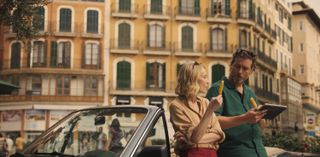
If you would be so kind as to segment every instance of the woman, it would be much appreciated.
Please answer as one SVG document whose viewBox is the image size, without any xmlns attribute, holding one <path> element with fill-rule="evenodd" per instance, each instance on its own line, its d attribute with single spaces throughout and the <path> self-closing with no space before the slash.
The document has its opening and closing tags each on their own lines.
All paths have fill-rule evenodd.
<svg viewBox="0 0 320 157">
<path fill-rule="evenodd" d="M 115 154 L 119 154 L 123 150 L 124 146 L 121 141 L 122 141 L 124 137 L 124 133 L 123 132 L 120 128 L 120 123 L 118 119 L 113 119 L 111 123 L 110 129 L 109 132 L 109 138 L 107 146 L 109 149 L 109 151 L 111 151 L 115 153 Z"/>
<path fill-rule="evenodd" d="M 178 84 L 174 92 L 178 95 L 170 104 L 170 114 L 172 123 L 176 134 L 182 134 L 181 137 L 185 137 L 184 143 L 178 138 L 177 144 L 180 148 L 179 152 L 183 152 L 183 154 L 179 153 L 178 155 L 185 157 L 217 157 L 216 151 L 218 148 L 218 143 L 220 143 L 224 140 L 225 136 L 221 128 L 217 118 L 214 113 L 214 110 L 222 105 L 222 96 L 218 96 L 212 99 L 210 102 L 202 96 L 206 93 L 209 85 L 208 77 L 204 66 L 196 62 L 192 64 L 184 64 L 181 68 L 178 75 Z"/>
</svg>

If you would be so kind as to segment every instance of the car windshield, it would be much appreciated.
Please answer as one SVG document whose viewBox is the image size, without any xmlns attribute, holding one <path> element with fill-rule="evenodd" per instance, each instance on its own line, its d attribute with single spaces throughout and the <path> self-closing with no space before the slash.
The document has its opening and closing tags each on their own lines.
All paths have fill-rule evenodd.
<svg viewBox="0 0 320 157">
<path fill-rule="evenodd" d="M 30 148 L 26 148 L 23 154 L 33 154 L 33 156 L 37 154 L 40 156 L 46 155 L 71 156 L 90 156 L 91 152 L 97 153 L 97 150 L 105 154 L 102 156 L 108 156 L 107 153 L 112 154 L 109 156 L 118 156 L 124 148 L 139 125 L 142 122 L 148 111 L 147 109 L 139 108 L 100 108 L 96 109 L 91 109 L 78 111 L 72 113 L 59 123 L 56 124 L 41 136 L 28 147 Z"/>
</svg>

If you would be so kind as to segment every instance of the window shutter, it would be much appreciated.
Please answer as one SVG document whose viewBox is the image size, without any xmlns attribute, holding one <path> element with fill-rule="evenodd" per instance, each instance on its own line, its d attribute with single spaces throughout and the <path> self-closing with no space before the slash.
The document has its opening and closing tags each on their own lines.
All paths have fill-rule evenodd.
<svg viewBox="0 0 320 157">
<path fill-rule="evenodd" d="M 225 33 L 224 32 L 225 38 L 224 40 L 225 48 L 224 50 L 227 51 L 228 49 L 228 37 L 227 39 L 228 35 L 228 30 L 226 27 L 224 31 Z"/>
<path fill-rule="evenodd" d="M 249 30 L 248 35 L 249 41 L 248 48 L 251 48 L 251 32 Z"/>
<path fill-rule="evenodd" d="M 164 63 L 162 64 L 163 70 L 162 76 L 163 74 L 162 79 L 163 77 L 163 84 L 162 82 L 163 86 L 162 88 L 165 89 L 166 87 L 166 63 Z"/>
<path fill-rule="evenodd" d="M 255 7 L 255 3 L 253 3 L 252 6 L 252 17 L 253 15 L 252 19 L 254 22 L 256 17 L 255 13 L 256 15 Z"/>
<path fill-rule="evenodd" d="M 149 72 L 150 68 L 150 63 L 147 62 L 146 65 L 146 88 L 149 88 L 150 82 L 150 75 L 149 77 L 150 74 L 150 70 Z"/>
<path fill-rule="evenodd" d="M 178 6 L 179 10 L 179 14 L 183 13 L 182 12 L 182 0 L 179 0 L 179 8 Z"/>
<path fill-rule="evenodd" d="M 86 46 L 84 41 L 83 40 L 82 47 L 82 68 L 85 68 L 87 58 L 86 57 Z"/>
<path fill-rule="evenodd" d="M 177 73 L 177 77 L 182 66 L 182 64 L 177 63 L 176 67 Z"/>
<path fill-rule="evenodd" d="M 162 47 L 165 48 L 166 46 L 166 27 L 165 24 L 162 28 L 162 42 L 161 40 L 162 44 Z"/>
<path fill-rule="evenodd" d="M 231 16 L 230 15 L 230 0 L 225 0 L 225 15 Z"/>
<path fill-rule="evenodd" d="M 30 67 L 31 61 L 31 52 L 32 48 L 33 48 L 31 44 L 33 43 L 29 42 L 28 41 L 27 48 L 27 56 L 28 54 L 27 59 L 27 67 Z"/>
<path fill-rule="evenodd" d="M 210 11 L 210 15 L 213 16 L 215 15 L 214 8 L 215 10 L 215 2 L 214 1 L 216 0 L 211 0 L 211 6 Z"/>
<path fill-rule="evenodd" d="M 237 17 L 240 17 L 240 1 L 242 0 L 237 0 Z"/>
<path fill-rule="evenodd" d="M 57 46 L 58 46 L 56 41 L 51 41 L 51 67 L 56 67 L 57 65 Z"/>
<path fill-rule="evenodd" d="M 213 34 L 213 30 L 214 29 L 210 28 L 209 29 L 210 34 L 209 32 L 210 40 L 210 50 L 213 50 L 214 44 L 214 40 L 213 42 L 214 39 Z"/>
<path fill-rule="evenodd" d="M 241 30 L 239 28 L 238 34 L 239 32 L 238 37 L 239 42 L 237 43 L 239 43 L 238 48 L 241 48 L 241 43 L 242 45 L 241 38 Z"/>
<path fill-rule="evenodd" d="M 249 0 L 249 18 L 251 21 L 253 17 L 252 13 L 253 15 L 252 8 L 253 10 L 252 5 L 252 0 Z"/>
<path fill-rule="evenodd" d="M 44 51 L 43 54 L 44 52 L 43 58 L 44 56 L 44 65 L 43 66 L 47 67 L 47 51 L 48 43 L 47 39 L 44 43 Z"/>
<path fill-rule="evenodd" d="M 150 48 L 150 41 L 151 43 L 150 38 L 151 40 L 150 35 L 150 28 L 151 28 L 149 24 L 147 24 L 147 47 Z"/>
<path fill-rule="evenodd" d="M 199 0 L 194 0 L 194 14 L 196 15 L 200 15 L 200 7 Z"/>
</svg>

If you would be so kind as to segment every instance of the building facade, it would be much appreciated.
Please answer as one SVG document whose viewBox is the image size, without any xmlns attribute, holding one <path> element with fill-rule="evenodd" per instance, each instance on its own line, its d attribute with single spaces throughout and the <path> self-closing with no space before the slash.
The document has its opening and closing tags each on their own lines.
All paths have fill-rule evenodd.
<svg viewBox="0 0 320 157">
<path fill-rule="evenodd" d="M 108 25 L 104 21 L 105 5 L 103 1 L 76 1 L 54 0 L 46 6 L 37 8 L 39 14 L 42 18 L 40 32 L 38 38 L 30 40 L 27 44 L 16 39 L 15 28 L 11 27 L 2 27 L 2 32 L 1 63 L 0 78 L 21 87 L 10 95 L 0 96 L 0 109 L 1 117 L 0 130 L 12 135 L 14 137 L 19 133 L 23 134 L 27 142 L 32 141 L 34 137 L 38 135 L 62 117 L 73 110 L 93 106 L 101 106 L 104 102 L 105 85 L 104 68 L 105 63 L 104 42 L 105 25 Z"/>
<path fill-rule="evenodd" d="M 293 22 L 294 24 L 292 28 L 293 40 L 293 57 L 294 67 L 296 75 L 297 80 L 302 83 L 302 91 L 301 89 L 303 108 L 304 126 L 307 135 L 314 136 L 320 136 L 320 128 L 319 130 L 320 122 L 320 115 L 319 117 L 320 109 L 320 71 L 320 67 L 318 66 L 320 61 L 320 19 L 313 9 L 311 8 L 302 1 L 300 2 L 293 3 Z"/>
</svg>

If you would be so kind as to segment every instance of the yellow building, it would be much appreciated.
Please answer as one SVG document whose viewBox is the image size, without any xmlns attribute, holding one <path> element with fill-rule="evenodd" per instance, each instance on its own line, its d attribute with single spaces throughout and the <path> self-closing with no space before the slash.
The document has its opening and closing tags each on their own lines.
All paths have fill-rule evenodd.
<svg viewBox="0 0 320 157">
<path fill-rule="evenodd" d="M 251 49 L 258 54 L 257 68 L 255 74 L 251 76 L 247 83 L 257 92 L 258 98 L 261 103 L 271 102 L 272 103 L 279 103 L 279 78 L 275 79 L 279 72 L 277 67 L 275 51 L 273 46 L 276 41 L 276 32 L 274 26 L 274 12 L 275 0 L 267 1 L 269 2 L 254 0 L 239 0 L 232 4 L 230 0 L 214 0 L 210 1 L 190 0 L 112 0 L 110 6 L 110 44 L 108 48 L 109 52 L 109 85 L 108 89 L 109 100 L 108 104 L 114 105 L 131 104 L 152 105 L 163 106 L 166 110 L 169 102 L 174 98 L 177 74 L 179 68 L 183 63 L 196 61 L 202 63 L 207 67 L 210 81 L 212 83 L 216 82 L 229 72 L 232 54 L 237 48 L 241 47 Z M 268 124 L 276 128 L 280 119 L 273 123 Z"/>
<path fill-rule="evenodd" d="M 104 21 L 105 5 L 103 1 L 80 1 L 54 0 L 46 6 L 38 8 L 38 14 L 42 15 L 42 26 L 38 38 L 30 41 L 30 47 L 25 46 L 23 42 L 16 40 L 16 36 L 12 27 L 2 27 L 1 31 L 2 45 L 0 78 L 19 86 L 21 88 L 10 95 L 0 96 L 0 109 L 1 117 L 0 130 L 13 135 L 13 137 L 20 132 L 24 134 L 27 142 L 31 141 L 34 137 L 39 134 L 69 112 L 76 109 L 93 106 L 102 105 L 104 102 L 104 65 L 105 65 L 103 48 L 104 44 L 105 23 Z"/>
</svg>

